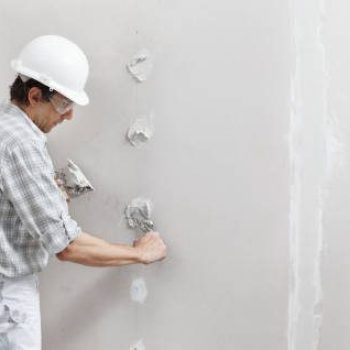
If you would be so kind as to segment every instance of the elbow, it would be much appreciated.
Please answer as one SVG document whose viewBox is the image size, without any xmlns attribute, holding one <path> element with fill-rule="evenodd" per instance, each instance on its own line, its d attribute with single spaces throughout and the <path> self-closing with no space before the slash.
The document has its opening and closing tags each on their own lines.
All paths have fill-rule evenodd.
<svg viewBox="0 0 350 350">
<path fill-rule="evenodd" d="M 72 256 L 73 256 L 73 248 L 72 244 L 69 244 L 64 250 L 56 254 L 57 259 L 64 262 L 65 261 L 70 261 Z"/>
</svg>

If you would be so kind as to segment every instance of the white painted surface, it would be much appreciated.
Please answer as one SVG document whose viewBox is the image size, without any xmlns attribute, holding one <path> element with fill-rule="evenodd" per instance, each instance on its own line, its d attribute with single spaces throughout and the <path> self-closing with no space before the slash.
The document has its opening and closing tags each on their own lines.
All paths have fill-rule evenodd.
<svg viewBox="0 0 350 350">
<path fill-rule="evenodd" d="M 350 6 L 345 1 L 335 3 L 327 0 L 303 1 L 293 0 L 291 10 L 292 15 L 295 58 L 295 67 L 292 81 L 291 148 L 292 173 L 291 194 L 291 278 L 288 350 L 307 350 L 348 349 L 350 344 L 347 329 L 350 315 L 348 309 L 347 294 L 349 290 L 349 265 L 343 263 L 347 261 L 349 243 L 346 234 L 348 230 L 347 220 L 349 179 L 348 152 L 346 136 L 349 131 L 348 110 L 343 102 L 349 97 L 348 60 L 350 50 L 348 40 L 349 23 L 345 19 Z"/>
<path fill-rule="evenodd" d="M 64 35 L 76 42 L 87 52 L 91 67 L 91 76 L 87 88 L 92 103 L 87 108 L 77 108 L 75 119 L 53 132 L 49 139 L 50 149 L 57 167 L 62 167 L 68 158 L 74 158 L 97 190 L 73 201 L 71 211 L 83 229 L 111 241 L 132 242 L 133 238 L 123 219 L 123 212 L 130 199 L 143 195 L 155 203 L 154 219 L 169 248 L 169 258 L 160 264 L 116 269 L 95 269 L 54 261 L 41 276 L 44 349 L 127 349 L 138 339 L 143 339 L 148 349 L 157 350 L 202 349 L 277 350 L 288 349 L 290 164 L 289 158 L 290 90 L 291 64 L 294 60 L 291 48 L 291 30 L 289 4 L 280 0 L 216 1 L 201 0 L 168 2 L 155 0 L 145 1 L 86 0 L 50 2 L 39 0 L 29 2 L 3 0 L 0 5 L 1 56 L 0 54 L 1 92 L 4 96 L 13 76 L 7 65 L 25 42 L 40 34 L 53 33 Z M 135 150 L 124 137 L 134 116 L 147 114 L 151 109 L 157 117 L 156 133 L 150 142 Z M 125 68 L 133 55 L 146 46 L 155 58 L 152 74 L 141 84 L 135 82 Z M 130 300 L 129 290 L 134 275 L 143 277 L 150 292 L 143 306 Z"/>
<path fill-rule="evenodd" d="M 321 264 L 324 245 L 323 231 L 324 195 L 326 176 L 325 140 L 327 113 L 327 104 L 326 97 L 328 85 L 325 62 L 325 54 L 321 35 L 323 23 L 321 1 L 317 0 L 306 2 L 296 0 L 291 2 L 292 24 L 294 44 L 295 66 L 291 78 L 292 85 L 290 141 L 291 177 L 291 203 L 290 214 L 291 228 L 290 233 L 291 237 L 290 242 L 291 270 L 288 350 L 318 350 L 319 340 L 322 323 L 323 297 L 321 282 Z"/>
<path fill-rule="evenodd" d="M 350 345 L 350 335 L 348 331 L 350 315 L 350 303 L 349 299 L 350 287 L 350 276 L 349 271 L 350 267 L 349 250 L 350 245 L 349 226 L 350 198 L 350 182 L 349 143 L 350 121 L 349 117 L 350 105 L 350 81 L 349 76 L 350 70 L 349 66 L 350 58 L 350 28 L 349 19 L 350 3 L 345 1 L 333 2 L 329 0 L 324 0 L 324 6 L 325 10 L 323 38 L 326 55 L 326 60 L 328 83 L 327 99 L 329 126 L 330 130 L 329 143 L 331 145 L 327 151 L 328 163 L 333 164 L 332 172 L 329 173 L 323 219 L 324 235 L 327 250 L 322 263 L 322 281 L 324 296 L 323 324 L 319 349 L 324 350 L 335 348 L 339 350 L 348 350 Z"/>
</svg>

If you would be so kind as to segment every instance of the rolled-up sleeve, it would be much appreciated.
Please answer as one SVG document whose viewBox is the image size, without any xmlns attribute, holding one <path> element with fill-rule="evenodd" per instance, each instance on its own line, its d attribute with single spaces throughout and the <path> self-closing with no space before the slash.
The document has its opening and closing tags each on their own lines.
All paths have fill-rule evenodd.
<svg viewBox="0 0 350 350">
<path fill-rule="evenodd" d="M 4 159 L 1 165 L 1 186 L 4 194 L 12 204 L 18 215 L 24 228 L 33 238 L 41 241 L 43 245 L 51 256 L 63 250 L 80 234 L 81 230 L 77 223 L 69 216 L 67 204 L 62 195 L 55 181 L 53 167 L 45 146 L 34 143 L 28 144 L 16 144 L 6 150 Z"/>
</svg>

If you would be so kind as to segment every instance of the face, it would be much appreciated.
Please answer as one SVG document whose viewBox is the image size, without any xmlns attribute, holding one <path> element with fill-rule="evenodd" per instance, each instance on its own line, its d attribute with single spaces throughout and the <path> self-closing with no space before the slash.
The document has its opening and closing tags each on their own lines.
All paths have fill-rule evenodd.
<svg viewBox="0 0 350 350">
<path fill-rule="evenodd" d="M 32 88 L 31 90 L 35 90 L 33 95 L 31 97 L 31 91 L 29 92 L 28 96 L 29 104 L 27 113 L 31 118 L 38 128 L 45 133 L 49 132 L 56 126 L 66 120 L 71 120 L 73 117 L 73 103 L 60 94 L 56 92 L 49 101 L 44 101 L 42 98 L 40 89 Z"/>
</svg>

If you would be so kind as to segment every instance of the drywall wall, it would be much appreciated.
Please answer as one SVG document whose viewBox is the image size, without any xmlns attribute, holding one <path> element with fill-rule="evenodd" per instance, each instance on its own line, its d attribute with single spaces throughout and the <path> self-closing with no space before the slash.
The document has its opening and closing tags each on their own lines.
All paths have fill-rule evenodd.
<svg viewBox="0 0 350 350">
<path fill-rule="evenodd" d="M 349 103 L 350 89 L 349 69 L 350 55 L 350 36 L 348 16 L 350 5 L 347 1 L 332 2 L 325 0 L 323 6 L 324 10 L 323 23 L 323 40 L 324 44 L 327 86 L 327 94 L 324 100 L 327 107 L 328 132 L 327 145 L 327 158 L 329 166 L 328 180 L 326 191 L 323 220 L 324 242 L 324 252 L 322 262 L 322 272 L 321 279 L 323 290 L 323 319 L 320 337 L 320 350 L 335 348 L 342 350 L 348 349 L 350 345 L 350 339 L 348 328 L 350 313 L 348 296 L 350 291 L 349 266 L 349 248 L 350 244 L 349 229 L 350 194 L 349 140 L 350 124 L 349 113 L 350 107 Z"/>
<path fill-rule="evenodd" d="M 327 0 L 315 0 L 306 2 L 295 0 L 291 2 L 291 18 L 293 38 L 293 55 L 295 59 L 291 77 L 291 117 L 290 140 L 291 180 L 291 220 L 290 241 L 291 273 L 288 339 L 288 350 L 318 350 L 335 349 L 344 350 L 349 348 L 350 341 L 347 329 L 349 318 L 347 295 L 349 291 L 348 236 L 349 184 L 348 145 L 347 136 L 349 129 L 348 113 L 349 79 L 349 31 L 348 16 L 349 4 L 344 1 L 333 3 Z"/>
<path fill-rule="evenodd" d="M 321 280 L 321 270 L 324 247 L 324 239 L 323 220 L 327 194 L 326 191 L 333 166 L 328 161 L 327 149 L 331 128 L 328 112 L 327 95 L 328 89 L 327 69 L 325 59 L 324 32 L 324 11 L 321 1 L 317 0 L 306 2 L 296 0 L 291 2 L 291 14 L 293 53 L 295 60 L 291 76 L 291 103 L 290 148 L 291 189 L 290 196 L 291 203 L 290 208 L 290 280 L 288 340 L 288 350 L 318 350 L 323 319 L 323 290 Z"/>
<path fill-rule="evenodd" d="M 88 107 L 76 109 L 75 118 L 50 134 L 49 146 L 57 168 L 63 167 L 68 159 L 74 159 L 96 190 L 71 201 L 71 213 L 84 229 L 110 241 L 131 242 L 138 233 L 127 228 L 123 210 L 136 197 L 150 198 L 154 204 L 152 219 L 168 244 L 170 256 L 164 262 L 150 266 L 135 266 L 117 269 L 91 268 L 55 261 L 40 275 L 44 349 L 119 349 L 186 350 L 203 349 L 276 350 L 287 349 L 290 311 L 290 229 L 291 185 L 294 180 L 291 164 L 291 78 L 294 60 L 290 3 L 281 0 L 215 1 L 200 0 L 186 1 L 73 1 L 62 0 L 58 2 L 5 0 L 0 3 L 0 25 L 1 39 L 0 71 L 2 78 L 0 91 L 5 98 L 13 76 L 8 64 L 25 42 L 41 34 L 54 33 L 69 37 L 86 51 L 91 65 L 91 75 L 87 88 L 92 101 Z M 125 137 L 132 123 L 141 116 L 151 116 L 155 134 L 139 147 L 133 147 Z M 144 56 L 139 62 L 148 69 L 140 81 L 131 75 L 131 67 L 139 74 L 135 57 L 146 49 L 152 59 L 150 66 Z"/>
</svg>

